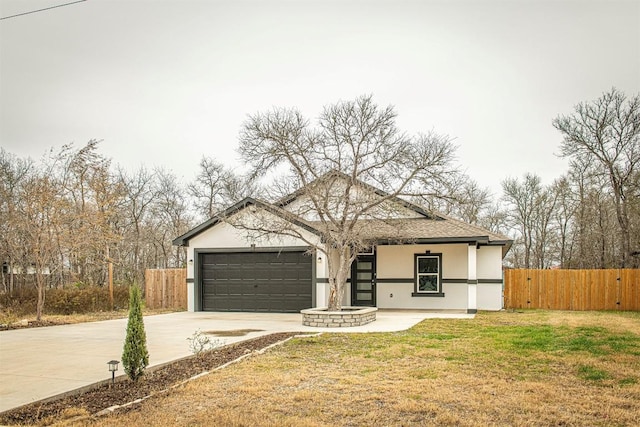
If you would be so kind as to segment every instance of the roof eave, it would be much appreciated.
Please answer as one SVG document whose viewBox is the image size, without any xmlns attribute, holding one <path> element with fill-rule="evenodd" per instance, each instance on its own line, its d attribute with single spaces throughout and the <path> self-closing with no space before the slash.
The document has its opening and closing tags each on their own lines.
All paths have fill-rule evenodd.
<svg viewBox="0 0 640 427">
<path fill-rule="evenodd" d="M 489 240 L 488 236 L 465 236 L 461 237 L 434 237 L 412 238 L 396 238 L 390 237 L 372 238 L 371 241 L 383 245 L 401 243 L 406 244 L 410 243 L 417 244 L 433 244 L 456 243 L 481 244 L 489 244 Z"/>
<path fill-rule="evenodd" d="M 190 239 L 223 221 L 223 219 L 240 211 L 251 205 L 260 207 L 312 233 L 318 235 L 320 234 L 318 230 L 303 222 L 294 218 L 287 218 L 283 216 L 281 211 L 270 205 L 250 197 L 246 198 L 231 206 L 215 216 L 190 230 L 186 233 L 173 240 L 172 244 L 176 246 L 188 247 Z"/>
<path fill-rule="evenodd" d="M 405 244 L 432 244 L 463 243 L 487 246 L 502 246 L 502 258 L 504 258 L 510 249 L 513 243 L 513 240 L 492 240 L 487 236 L 470 236 L 468 237 L 441 237 L 419 238 L 393 238 L 389 237 L 379 238 L 374 238 L 370 239 L 371 243 L 382 245 Z"/>
<path fill-rule="evenodd" d="M 494 244 L 498 245 L 502 245 L 502 258 L 504 259 L 506 255 L 509 251 L 511 248 L 513 244 L 513 240 L 504 240 L 500 241 L 495 241 L 496 243 Z"/>
<path fill-rule="evenodd" d="M 216 225 L 223 220 L 223 218 L 239 211 L 250 205 L 254 205 L 258 203 L 258 201 L 250 197 L 246 197 L 246 198 L 224 210 L 206 221 L 202 223 L 173 240 L 172 243 L 175 246 L 181 246 L 188 247 L 189 240 L 199 234 Z"/>
</svg>

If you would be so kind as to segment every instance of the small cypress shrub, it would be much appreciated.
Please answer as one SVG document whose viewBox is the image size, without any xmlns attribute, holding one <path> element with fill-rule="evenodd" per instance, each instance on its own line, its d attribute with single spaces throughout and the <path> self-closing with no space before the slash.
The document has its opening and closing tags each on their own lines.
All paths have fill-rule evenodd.
<svg viewBox="0 0 640 427">
<path fill-rule="evenodd" d="M 122 361 L 125 372 L 132 381 L 137 381 L 143 374 L 149 362 L 149 357 L 146 345 L 146 335 L 144 327 L 141 304 L 141 292 L 139 286 L 135 283 L 130 287 L 129 310 L 129 314 L 127 326 L 127 330 L 122 357 Z"/>
</svg>

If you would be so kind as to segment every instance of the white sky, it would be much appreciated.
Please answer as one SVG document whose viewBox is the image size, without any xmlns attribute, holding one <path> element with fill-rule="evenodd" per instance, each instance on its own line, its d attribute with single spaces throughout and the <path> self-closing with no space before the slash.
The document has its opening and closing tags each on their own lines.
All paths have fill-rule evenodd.
<svg viewBox="0 0 640 427">
<path fill-rule="evenodd" d="M 235 151 L 240 126 L 248 114 L 276 106 L 300 108 L 309 118 L 317 117 L 323 105 L 371 93 L 378 104 L 396 106 L 399 127 L 410 133 L 434 130 L 457 138 L 459 162 L 475 180 L 498 193 L 502 179 L 535 171 L 548 183 L 565 171 L 567 162 L 556 157 L 562 136 L 550 124 L 559 113 L 571 113 L 575 104 L 596 98 L 614 86 L 631 95 L 640 91 L 640 1 L 527 1 L 523 0 L 501 1 L 327 1 L 195 1 L 89 0 L 82 3 L 0 21 L 0 145 L 13 154 L 38 158 L 49 148 L 73 142 L 79 147 L 92 138 L 102 139 L 101 152 L 126 168 L 165 166 L 186 181 L 192 180 L 203 154 L 232 165 L 240 165 Z M 65 3 L 71 0 L 0 0 L 1 17 Z"/>
</svg>

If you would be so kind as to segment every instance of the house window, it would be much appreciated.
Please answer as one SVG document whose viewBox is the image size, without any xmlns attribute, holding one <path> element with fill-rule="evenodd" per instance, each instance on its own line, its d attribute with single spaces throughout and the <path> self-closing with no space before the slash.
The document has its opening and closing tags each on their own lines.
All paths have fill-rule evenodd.
<svg viewBox="0 0 640 427">
<path fill-rule="evenodd" d="M 442 275 L 441 266 L 442 254 L 427 254 L 429 255 L 416 254 L 415 257 L 414 275 L 415 283 L 413 296 L 436 296 L 443 297 L 442 288 Z"/>
</svg>

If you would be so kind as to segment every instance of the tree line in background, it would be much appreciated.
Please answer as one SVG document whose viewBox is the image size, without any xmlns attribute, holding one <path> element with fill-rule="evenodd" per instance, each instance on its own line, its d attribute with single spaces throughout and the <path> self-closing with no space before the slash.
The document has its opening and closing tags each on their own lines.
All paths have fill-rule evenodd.
<svg viewBox="0 0 640 427">
<path fill-rule="evenodd" d="M 446 197 L 434 197 L 431 207 L 466 221 L 512 237 L 515 243 L 507 256 L 506 263 L 510 267 L 539 269 L 554 268 L 585 269 L 640 268 L 640 93 L 630 97 L 614 88 L 594 101 L 579 103 L 572 114 L 559 116 L 551 122 L 563 137 L 560 147 L 560 154 L 570 161 L 569 170 L 548 185 L 544 185 L 536 173 L 525 173 L 521 178 L 507 178 L 502 183 L 502 194 L 496 201 L 489 190 L 478 187 L 476 181 L 463 179 L 451 185 L 442 192 Z"/>
<path fill-rule="evenodd" d="M 0 148 L 0 259 L 2 263 L 2 290 L 9 291 L 33 284 L 39 289 L 70 284 L 102 285 L 107 281 L 107 261 L 114 262 L 114 280 L 118 283 L 142 283 L 145 268 L 165 268 L 185 265 L 183 250 L 172 246 L 172 239 L 188 230 L 200 219 L 209 216 L 218 209 L 242 196 L 238 179 L 221 165 L 208 158 L 203 158 L 196 180 L 184 188 L 173 173 L 161 168 L 150 170 L 143 166 L 132 173 L 114 165 L 99 152 L 99 141 L 92 140 L 80 148 L 69 145 L 47 153 L 39 162 L 19 158 Z"/>
<path fill-rule="evenodd" d="M 0 148 L 0 259 L 3 264 L 1 290 L 10 291 L 34 284 L 39 291 L 72 283 L 103 286 L 107 279 L 107 261 L 114 262 L 114 280 L 118 283 L 142 283 L 145 269 L 181 267 L 186 264 L 184 249 L 172 246 L 172 240 L 225 207 L 249 195 L 266 194 L 256 181 L 243 177 L 210 157 L 203 156 L 193 182 L 182 184 L 172 172 L 162 168 L 149 169 L 143 166 L 135 171 L 126 171 L 100 154 L 99 141 L 93 140 L 80 148 L 70 145 L 48 152 L 39 162 L 20 158 Z M 497 197 L 464 174 L 447 172 L 447 179 L 435 180 L 440 183 L 418 201 L 428 208 L 512 237 L 514 242 L 505 264 L 518 268 L 637 268 L 640 264 L 640 96 L 627 97 L 615 88 L 596 100 L 579 104 L 571 115 L 557 117 L 553 123 L 563 137 L 560 154 L 570 160 L 570 170 L 549 185 L 544 185 L 535 173 L 527 173 L 519 178 L 506 178 L 502 184 L 502 195 Z"/>
</svg>

